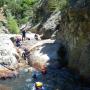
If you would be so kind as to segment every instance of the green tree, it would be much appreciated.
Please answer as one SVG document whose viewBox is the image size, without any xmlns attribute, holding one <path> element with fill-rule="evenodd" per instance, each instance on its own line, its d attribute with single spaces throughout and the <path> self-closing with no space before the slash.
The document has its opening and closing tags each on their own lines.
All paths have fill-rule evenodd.
<svg viewBox="0 0 90 90">
<path fill-rule="evenodd" d="M 18 34 L 20 31 L 16 21 L 9 11 L 7 11 L 7 26 L 10 32 L 14 34 Z"/>
</svg>

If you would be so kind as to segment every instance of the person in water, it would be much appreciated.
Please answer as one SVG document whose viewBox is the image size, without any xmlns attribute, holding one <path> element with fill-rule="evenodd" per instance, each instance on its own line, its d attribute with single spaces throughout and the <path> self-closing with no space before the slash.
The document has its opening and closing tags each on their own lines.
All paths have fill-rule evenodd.
<svg viewBox="0 0 90 90">
<path fill-rule="evenodd" d="M 45 90 L 44 86 L 43 88 L 43 83 L 41 82 L 36 82 L 32 90 Z"/>
<path fill-rule="evenodd" d="M 33 80 L 36 81 L 37 81 L 37 72 L 35 71 L 33 71 L 32 76 Z"/>
<path fill-rule="evenodd" d="M 44 65 L 42 65 L 41 70 L 42 75 L 46 75 L 47 71 L 46 66 Z"/>
</svg>

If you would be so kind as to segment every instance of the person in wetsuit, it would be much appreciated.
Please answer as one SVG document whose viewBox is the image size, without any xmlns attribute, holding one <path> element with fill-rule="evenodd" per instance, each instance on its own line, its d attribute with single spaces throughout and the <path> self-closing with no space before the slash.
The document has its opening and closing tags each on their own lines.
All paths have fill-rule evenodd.
<svg viewBox="0 0 90 90">
<path fill-rule="evenodd" d="M 34 85 L 32 90 L 45 90 L 44 86 L 43 88 L 43 83 L 41 82 L 36 82 L 35 85 Z"/>
<path fill-rule="evenodd" d="M 26 48 L 25 47 L 23 54 L 22 55 L 24 59 L 25 61 L 26 59 L 26 64 L 27 62 L 29 66 L 31 64 L 30 61 L 30 51 Z"/>
<path fill-rule="evenodd" d="M 26 30 L 22 30 L 22 41 L 26 39 Z"/>
</svg>

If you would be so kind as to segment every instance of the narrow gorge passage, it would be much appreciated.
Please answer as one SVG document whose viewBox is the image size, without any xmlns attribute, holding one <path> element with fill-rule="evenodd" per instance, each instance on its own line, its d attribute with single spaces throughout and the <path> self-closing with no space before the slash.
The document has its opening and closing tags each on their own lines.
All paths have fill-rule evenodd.
<svg viewBox="0 0 90 90">
<path fill-rule="evenodd" d="M 90 0 L 0 0 L 0 90 L 53 90 L 90 90 Z"/>
</svg>

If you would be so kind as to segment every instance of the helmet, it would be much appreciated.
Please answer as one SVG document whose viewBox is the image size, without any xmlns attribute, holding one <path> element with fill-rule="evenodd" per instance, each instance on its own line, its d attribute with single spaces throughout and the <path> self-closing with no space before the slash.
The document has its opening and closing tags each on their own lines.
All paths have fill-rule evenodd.
<svg viewBox="0 0 90 90">
<path fill-rule="evenodd" d="M 36 87 L 42 87 L 43 85 L 43 83 L 41 82 L 37 82 L 35 83 Z"/>
</svg>

